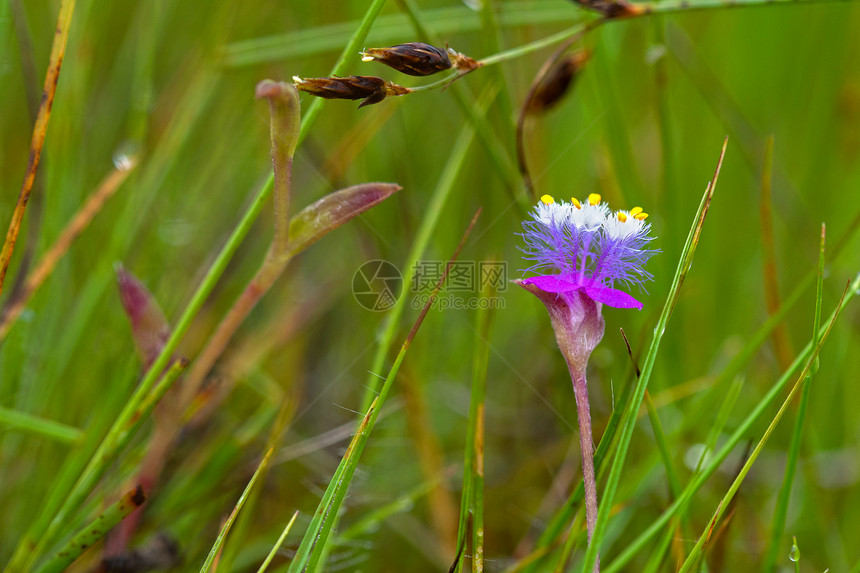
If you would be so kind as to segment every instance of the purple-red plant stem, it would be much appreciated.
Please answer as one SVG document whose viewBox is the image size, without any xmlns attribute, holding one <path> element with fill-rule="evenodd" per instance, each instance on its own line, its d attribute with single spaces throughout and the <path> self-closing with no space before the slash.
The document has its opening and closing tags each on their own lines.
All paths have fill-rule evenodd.
<svg viewBox="0 0 860 573">
<path fill-rule="evenodd" d="M 578 372 L 569 364 L 575 397 L 580 435 L 580 441 L 583 475 L 584 494 L 588 542 L 591 543 L 598 512 L 597 488 L 594 465 L 594 450 L 586 376 L 583 372 Z M 594 573 L 599 573 L 599 556 L 593 569 Z"/>
<path fill-rule="evenodd" d="M 183 384 L 180 402 L 184 407 L 188 407 L 196 395 L 205 378 L 229 343 L 233 335 L 260 299 L 271 287 L 285 268 L 289 258 L 281 262 L 274 259 L 271 249 L 266 260 L 246 288 L 221 322 L 195 361 L 191 371 Z"/>
<path fill-rule="evenodd" d="M 256 86 L 256 98 L 266 98 L 270 104 L 271 150 L 274 178 L 274 236 L 266 257 L 257 273 L 217 328 L 198 357 L 182 386 L 179 402 L 182 408 L 187 408 L 197 394 L 207 375 L 227 346 L 233 335 L 260 299 L 271 287 L 285 269 L 291 258 L 288 248 L 290 223 L 290 206 L 292 190 L 292 161 L 299 135 L 301 114 L 297 91 L 288 84 L 264 80 Z"/>
</svg>

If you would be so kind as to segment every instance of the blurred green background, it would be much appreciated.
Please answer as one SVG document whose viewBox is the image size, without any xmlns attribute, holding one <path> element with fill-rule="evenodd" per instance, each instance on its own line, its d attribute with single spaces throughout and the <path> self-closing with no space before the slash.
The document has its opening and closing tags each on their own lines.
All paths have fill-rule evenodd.
<svg viewBox="0 0 860 573">
<path fill-rule="evenodd" d="M 829 247 L 856 228 L 860 186 L 860 10 L 848 2 L 717 8 L 607 23 L 577 43 L 593 56 L 560 106 L 527 122 L 525 143 L 536 191 L 566 198 L 600 192 L 613 208 L 646 207 L 663 253 L 653 258 L 643 312 L 605 309 L 606 333 L 588 371 L 596 440 L 620 391 L 632 378 L 619 327 L 642 359 L 699 200 L 714 170 L 723 138 L 729 134 L 728 150 L 696 259 L 668 328 L 650 386 L 681 481 L 687 481 L 729 386 L 713 384 L 766 319 L 760 185 L 768 136 L 774 136 L 772 214 L 778 283 L 783 299 L 816 268 L 820 224 L 826 222 Z M 0 561 L 5 562 L 51 492 L 55 479 L 91 451 L 133 389 L 142 371 L 116 289 L 113 265 L 120 261 L 150 288 L 170 320 L 174 321 L 270 169 L 268 107 L 253 98 L 258 80 L 326 76 L 367 9 L 368 2 L 94 2 L 78 1 L 39 174 L 4 293 L 7 301 L 25 256 L 42 254 L 120 156 L 136 154 L 141 164 L 71 248 L 0 346 L 0 405 L 86 430 L 78 446 L 0 425 Z M 429 213 L 441 216 L 421 261 L 444 261 L 452 254 L 476 208 L 484 209 L 460 259 L 505 261 L 512 279 L 526 266 L 518 249 L 523 210 L 511 197 L 525 193 L 514 166 L 516 113 L 550 48 L 476 71 L 447 89 L 416 93 L 357 110 L 357 102 L 326 101 L 294 162 L 294 207 L 299 208 L 336 189 L 368 181 L 397 182 L 404 190 L 298 256 L 240 329 L 212 377 L 239 377 L 239 385 L 206 426 L 187 433 L 168 459 L 164 477 L 147 506 L 133 547 L 158 531 L 167 531 L 182 548 L 183 570 L 196 571 L 264 449 L 272 419 L 285 394 L 293 413 L 285 436 L 231 570 L 254 571 L 295 509 L 301 512 L 277 565 L 295 548 L 355 425 L 387 313 L 363 309 L 351 294 L 352 275 L 363 262 L 383 258 L 405 272 L 417 230 Z M 431 310 L 411 349 L 354 480 L 340 529 L 359 523 L 376 509 L 402 497 L 398 511 L 371 522 L 329 555 L 328 571 L 442 571 L 453 561 L 475 337 L 475 310 Z M 541 304 L 511 284 L 491 329 L 486 408 L 486 570 L 500 572 L 523 556 L 580 475 L 576 413 L 568 374 Z M 850 571 L 860 558 L 859 312 L 852 303 L 835 326 L 814 379 L 779 564 L 794 571 L 787 557 L 793 534 L 801 547 L 801 571 Z M 34 78 L 39 99 L 59 2 L 7 2 L 0 17 L 0 216 L 10 218 L 29 153 L 28 77 Z M 455 0 L 421 0 L 419 18 L 436 38 L 477 59 L 548 36 L 587 17 L 579 7 L 563 0 L 492 1 L 493 18 Z M 797 412 L 791 409 L 745 481 L 724 531 L 707 552 L 710 571 L 757 571 L 768 547 L 771 520 Z M 650 426 L 644 419 L 636 430 L 602 558 L 607 563 L 671 502 Z M 182 343 L 180 352 L 192 359 L 258 267 L 271 238 L 272 214 L 266 208 Z M 730 433 L 784 369 L 770 339 L 742 369 L 743 384 L 723 432 Z M 696 496 L 687 515 L 694 537 L 675 540 L 686 555 L 744 460 L 742 446 Z M 151 428 L 148 423 L 109 472 L 87 507 L 92 510 L 124 490 L 142 458 Z M 828 314 L 858 267 L 860 241 L 851 234 L 836 258 L 828 256 L 823 307 Z M 398 2 L 389 1 L 368 36 L 367 48 L 421 39 Z M 808 288 L 783 324 L 794 354 L 810 339 L 815 288 Z M 378 75 L 411 87 L 433 81 L 404 76 L 352 54 L 348 73 Z M 461 153 L 457 138 L 473 129 L 462 105 L 474 107 L 492 93 L 483 133 Z M 440 211 L 428 206 L 446 172 L 454 183 Z M 395 339 L 395 352 L 419 312 L 407 303 Z M 749 432 L 754 446 L 777 407 Z M 648 557 L 643 553 L 624 570 L 641 571 Z M 491 158 L 489 147 L 502 151 L 502 166 Z M 671 553 L 659 570 L 676 570 Z"/>
</svg>

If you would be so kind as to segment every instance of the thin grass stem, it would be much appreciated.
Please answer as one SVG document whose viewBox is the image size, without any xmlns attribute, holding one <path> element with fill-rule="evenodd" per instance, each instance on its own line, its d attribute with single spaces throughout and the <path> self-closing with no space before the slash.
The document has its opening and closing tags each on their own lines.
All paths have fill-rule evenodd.
<svg viewBox="0 0 860 573">
<path fill-rule="evenodd" d="M 411 284 L 419 260 L 423 256 L 441 218 L 442 212 L 466 161 L 466 157 L 475 136 L 474 125 L 464 125 L 451 149 L 448 160 L 440 175 L 435 188 L 428 202 L 405 263 L 403 277 L 404 284 Z M 376 374 L 382 370 L 398 328 L 401 315 L 406 305 L 407 297 L 401 297 L 389 311 L 384 329 L 379 339 L 376 353 L 364 385 L 366 389 L 361 409 L 366 410 L 379 388 L 381 381 Z M 497 89 L 493 88 L 482 94 L 477 107 L 479 113 L 484 113 L 495 97 Z"/>
<path fill-rule="evenodd" d="M 141 486 L 137 486 L 119 499 L 93 521 L 87 525 L 60 550 L 54 558 L 40 567 L 37 573 L 59 573 L 63 571 L 87 550 L 95 544 L 123 519 L 141 506 L 145 502 L 146 497 Z"/>
<path fill-rule="evenodd" d="M 200 573 L 208 573 L 216 560 L 224 543 L 225 539 L 231 528 L 238 514 L 244 505 L 260 475 L 264 473 L 265 469 L 268 465 L 274 450 L 270 448 L 266 453 L 248 483 L 221 529 L 206 559 L 200 569 Z"/>
<path fill-rule="evenodd" d="M 285 527 L 278 539 L 256 573 L 265 573 L 269 565 L 281 547 L 295 522 L 299 513 L 297 510 Z"/>
<path fill-rule="evenodd" d="M 687 573 L 695 566 L 714 530 L 718 521 L 724 512 L 775 429 L 790 405 L 794 397 L 804 384 L 812 370 L 820 351 L 840 313 L 851 285 L 848 284 L 839 303 L 819 340 L 818 338 L 819 328 L 816 328 L 813 334 L 813 343 L 817 342 L 813 348 L 799 377 L 758 443 L 729 489 L 720 502 L 709 523 L 680 569 L 678 573 Z"/>
<path fill-rule="evenodd" d="M 84 433 L 81 429 L 16 410 L 0 406 L 0 424 L 20 431 L 34 434 L 65 443 L 76 443 L 81 439 Z"/>
<path fill-rule="evenodd" d="M 289 573 L 298 573 L 302 571 L 313 571 L 324 565 L 324 556 L 327 555 L 332 538 L 332 532 L 359 460 L 402 363 L 416 335 L 447 276 L 452 264 L 456 260 L 480 214 L 480 209 L 473 218 L 454 254 L 436 285 L 433 292 L 414 323 L 401 348 L 378 394 L 371 404 L 358 427 L 319 504 L 289 567 Z"/>
<path fill-rule="evenodd" d="M 43 255 L 25 279 L 23 288 L 4 310 L 0 319 L 0 344 L 5 338 L 9 331 L 26 307 L 31 298 L 53 271 L 59 261 L 68 251 L 74 241 L 85 229 L 100 211 L 106 202 L 120 187 L 137 165 L 136 158 L 128 158 L 108 174 L 88 198 L 61 233 L 55 242 Z"/>
<path fill-rule="evenodd" d="M 135 392 L 119 415 L 113 426 L 112 432 L 124 425 L 156 384 L 160 373 L 165 367 L 235 253 L 263 208 L 273 189 L 274 176 L 270 175 L 261 187 L 212 264 L 189 302 L 183 311 L 161 353 L 152 364 Z M 64 497 L 61 506 L 55 510 L 49 509 L 37 520 L 20 541 L 5 573 L 16 573 L 25 568 L 25 564 L 37 558 L 38 553 L 32 550 L 38 539 L 40 548 L 46 545 L 71 512 L 75 510 L 106 469 L 110 459 L 101 459 L 97 456 L 93 456 L 68 495 Z M 375 0 L 365 19 L 352 37 L 349 45 L 358 45 L 362 43 L 372 23 L 371 12 L 381 10 L 384 0 Z M 315 100 L 303 117 L 298 139 L 299 143 L 306 136 L 319 113 L 323 100 Z M 345 51 L 331 73 L 336 74 L 345 68 L 347 55 Z"/>
<path fill-rule="evenodd" d="M 684 489 L 680 497 L 674 502 L 644 531 L 631 542 L 620 555 L 606 567 L 604 573 L 619 573 L 637 553 L 649 545 L 651 541 L 663 528 L 668 521 L 684 509 L 695 494 L 715 472 L 732 451 L 744 438 L 754 423 L 776 399 L 785 387 L 793 378 L 794 373 L 800 369 L 814 348 L 811 341 L 800 352 L 791 366 L 759 401 L 753 409 L 736 428 L 720 449 L 711 456 L 703 468 Z M 828 324 L 838 311 L 839 313 L 860 291 L 860 274 L 852 283 L 845 298 L 829 317 Z M 823 336 L 823 330 L 819 330 L 819 336 Z"/>
<path fill-rule="evenodd" d="M 638 412 L 650 379 L 660 343 L 670 316 L 677 301 L 680 289 L 689 270 L 699 241 L 703 225 L 709 209 L 728 142 L 727 137 L 724 142 L 715 173 L 704 194 L 696 217 L 691 228 L 672 283 L 666 303 L 656 326 L 650 349 L 646 356 L 640 377 L 635 387 L 628 407 L 632 413 Z M 617 453 L 613 462 L 604 494 L 603 510 L 599 512 L 595 532 L 584 559 L 583 571 L 589 571 L 597 561 L 597 551 L 606 528 L 628 449 L 638 416 L 628 415 L 619 440 Z"/>
<path fill-rule="evenodd" d="M 24 179 L 0 255 L 0 294 L 2 294 L 5 279 L 35 179 L 46 137 L 48 125 L 64 58 L 76 0 L 62 0 L 60 8 L 43 89 L 42 99 L 34 126 L 30 148 L 30 155 Z"/>
<path fill-rule="evenodd" d="M 817 360 L 808 376 L 803 379 L 802 384 L 801 396 L 797 411 L 797 416 L 792 435 L 782 484 L 779 491 L 771 526 L 771 533 L 769 547 L 764 561 L 762 570 L 766 573 L 774 571 L 776 567 L 777 557 L 781 548 L 785 527 L 785 523 L 791 496 L 792 487 L 798 463 L 805 419 L 808 408 L 812 374 L 817 370 Z M 825 257 L 825 228 L 822 224 L 820 245 L 817 288 L 813 337 L 813 341 L 817 346 L 823 296 L 823 284 Z"/>
</svg>

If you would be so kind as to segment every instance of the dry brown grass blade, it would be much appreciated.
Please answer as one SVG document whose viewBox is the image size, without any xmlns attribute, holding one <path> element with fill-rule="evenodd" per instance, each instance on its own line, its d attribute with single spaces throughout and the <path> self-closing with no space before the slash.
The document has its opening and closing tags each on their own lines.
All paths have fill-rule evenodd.
<svg viewBox="0 0 860 573">
<path fill-rule="evenodd" d="M 68 251 L 72 244 L 101 210 L 105 203 L 118 189 L 137 165 L 136 160 L 132 159 L 119 165 L 103 179 L 99 186 L 90 195 L 86 201 L 63 230 L 55 242 L 43 255 L 34 268 L 28 275 L 19 294 L 13 299 L 0 317 L 0 341 L 4 340 L 10 329 L 23 311 L 31 298 L 53 271 L 59 261 Z"/>
<path fill-rule="evenodd" d="M 57 26 L 44 85 L 41 103 L 34 127 L 30 149 L 30 154 L 24 180 L 0 255 L 0 294 L 2 294 L 3 285 L 34 182 L 46 136 L 47 129 L 65 51 L 76 0 L 63 0 L 60 9 Z"/>
<path fill-rule="evenodd" d="M 761 193 L 760 216 L 763 253 L 763 268 L 765 297 L 768 314 L 772 316 L 780 310 L 781 300 L 778 282 L 772 220 L 772 191 L 773 148 L 774 140 L 771 135 L 766 142 L 764 161 L 761 182 Z M 786 323 L 782 322 L 773 331 L 772 338 L 777 359 L 783 371 L 787 369 L 793 361 L 794 356 Z"/>
</svg>

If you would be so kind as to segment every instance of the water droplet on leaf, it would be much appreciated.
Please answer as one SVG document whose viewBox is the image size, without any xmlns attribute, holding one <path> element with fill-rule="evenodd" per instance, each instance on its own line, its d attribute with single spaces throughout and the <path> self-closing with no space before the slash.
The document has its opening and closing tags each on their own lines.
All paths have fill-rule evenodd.
<svg viewBox="0 0 860 573">
<path fill-rule="evenodd" d="M 136 142 L 128 140 L 119 145 L 112 155 L 112 160 L 116 168 L 124 171 L 132 168 L 136 160 L 136 156 L 141 146 Z"/>
<path fill-rule="evenodd" d="M 796 537 L 793 537 L 793 543 L 791 549 L 789 553 L 789 559 L 795 563 L 799 562 L 800 558 L 800 551 L 797 542 Z"/>
</svg>

